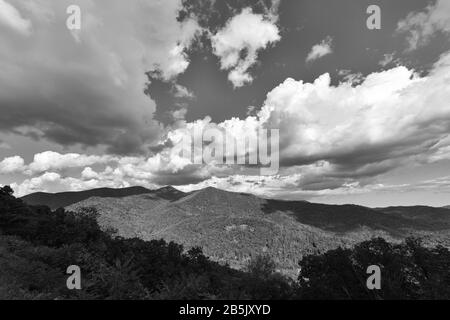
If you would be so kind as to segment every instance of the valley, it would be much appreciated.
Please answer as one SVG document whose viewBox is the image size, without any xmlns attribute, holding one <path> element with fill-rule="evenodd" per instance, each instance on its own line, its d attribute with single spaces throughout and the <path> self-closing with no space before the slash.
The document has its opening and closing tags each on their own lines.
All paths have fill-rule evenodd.
<svg viewBox="0 0 450 320">
<path fill-rule="evenodd" d="M 122 197 L 102 197 L 94 196 L 67 206 L 66 210 L 81 211 L 85 208 L 95 208 L 100 214 L 98 220 L 103 229 L 116 229 L 118 235 L 125 238 L 140 238 L 145 240 L 162 239 L 183 244 L 187 249 L 196 246 L 201 247 L 204 253 L 213 260 L 238 269 L 245 268 L 252 257 L 266 254 L 272 257 L 281 273 L 294 277 L 298 272 L 297 263 L 304 255 L 322 253 L 338 247 L 350 247 L 360 242 L 376 237 L 382 237 L 391 242 L 399 242 L 409 236 L 421 237 L 426 245 L 442 245 L 450 248 L 450 210 L 445 208 L 415 207 L 379 208 L 375 209 L 352 205 L 328 205 L 299 201 L 284 201 L 264 199 L 248 194 L 234 193 L 212 188 L 208 188 L 188 193 L 184 193 L 172 187 L 167 187 L 156 190 L 150 190 L 146 193 L 129 195 Z"/>
</svg>

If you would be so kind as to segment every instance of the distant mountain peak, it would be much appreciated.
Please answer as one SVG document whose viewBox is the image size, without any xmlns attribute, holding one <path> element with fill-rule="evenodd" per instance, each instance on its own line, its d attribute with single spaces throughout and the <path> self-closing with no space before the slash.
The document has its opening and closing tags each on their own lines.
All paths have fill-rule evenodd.
<svg viewBox="0 0 450 320">
<path fill-rule="evenodd" d="M 169 185 L 162 187 L 156 190 L 157 191 L 162 191 L 167 192 L 167 191 L 171 192 L 175 191 L 179 191 L 179 190 L 170 185 Z"/>
<path fill-rule="evenodd" d="M 232 195 L 236 193 L 217 188 L 209 186 L 209 187 L 204 188 L 190 192 L 191 197 L 197 198 L 212 199 L 227 198 Z"/>
<path fill-rule="evenodd" d="M 153 193 L 159 197 L 168 200 L 177 200 L 185 196 L 187 194 L 177 189 L 172 186 L 168 185 L 168 186 L 163 187 L 153 191 L 152 193 Z"/>
<path fill-rule="evenodd" d="M 208 187 L 201 189 L 197 190 L 197 192 L 228 192 L 228 191 L 217 188 L 216 187 L 208 186 Z"/>
</svg>

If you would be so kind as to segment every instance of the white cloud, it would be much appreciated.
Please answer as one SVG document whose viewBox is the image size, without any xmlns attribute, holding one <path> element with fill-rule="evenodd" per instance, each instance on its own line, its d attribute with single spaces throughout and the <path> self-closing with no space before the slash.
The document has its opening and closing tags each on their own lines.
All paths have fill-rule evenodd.
<svg viewBox="0 0 450 320">
<path fill-rule="evenodd" d="M 13 183 L 11 186 L 15 192 L 15 195 L 20 196 L 35 192 L 54 192 L 73 191 L 77 191 L 101 187 L 127 187 L 126 183 L 116 184 L 106 180 L 104 181 L 99 181 L 94 179 L 88 180 L 83 180 L 71 177 L 64 177 L 57 173 L 53 172 L 47 172 L 43 174 L 29 179 L 27 179 L 20 183 Z"/>
<path fill-rule="evenodd" d="M 332 47 L 332 38 L 328 36 L 318 44 L 314 45 L 308 55 L 306 59 L 306 62 L 311 62 L 320 58 L 333 52 Z"/>
<path fill-rule="evenodd" d="M 20 172 L 24 170 L 24 160 L 22 157 L 18 156 L 11 156 L 13 157 L 8 157 L 3 159 L 0 163 L 0 174 L 8 174 L 13 173 Z"/>
<path fill-rule="evenodd" d="M 230 71 L 228 77 L 235 87 L 240 87 L 247 83 L 252 82 L 253 78 L 248 70 L 257 62 L 258 52 L 277 42 L 281 39 L 278 28 L 274 22 L 260 14 L 254 14 L 250 8 L 246 8 L 239 14 L 235 16 L 228 22 L 224 28 L 211 37 L 214 54 L 220 58 L 221 65 L 221 69 Z"/>
<path fill-rule="evenodd" d="M 401 164 L 403 159 L 431 159 L 434 154 L 447 146 L 450 126 L 450 84 L 450 53 L 447 53 L 436 63 L 428 76 L 421 77 L 404 67 L 398 67 L 388 70 L 371 74 L 359 85 L 355 87 L 350 83 L 342 83 L 337 86 L 331 86 L 329 74 L 324 74 L 311 83 L 287 79 L 268 94 L 264 108 L 270 111 L 270 117 L 267 123 L 269 127 L 280 128 L 280 145 L 281 162 L 288 165 L 300 165 L 325 160 L 333 164 L 337 173 L 350 175 L 354 172 L 363 175 L 386 171 Z M 439 148 L 435 147 L 440 142 Z"/>
<path fill-rule="evenodd" d="M 87 168 L 84 168 L 81 174 L 81 177 L 84 179 L 90 180 L 91 179 L 95 179 L 99 178 L 99 174 L 96 172 L 90 167 L 85 167 Z"/>
<path fill-rule="evenodd" d="M 401 66 L 370 74 L 357 85 L 350 79 L 336 86 L 331 85 L 330 74 L 324 74 L 311 83 L 306 83 L 289 78 L 268 93 L 264 106 L 255 116 L 249 116 L 244 119 L 235 118 L 216 124 L 211 122 L 209 118 L 188 123 L 168 133 L 173 141 L 177 141 L 195 127 L 203 128 L 212 127 L 226 129 L 227 133 L 237 138 L 260 128 L 274 128 L 280 130 L 280 153 L 283 175 L 301 174 L 298 186 L 303 190 L 334 190 L 346 185 L 345 190 L 356 190 L 369 183 L 374 178 L 395 168 L 414 162 L 420 163 L 449 160 L 450 136 L 450 88 L 450 52 L 441 57 L 426 77 L 421 77 L 413 71 Z M 188 163 L 180 163 L 180 169 Z M 355 183 L 362 184 L 355 187 Z"/>
<path fill-rule="evenodd" d="M 195 20 L 190 19 L 183 23 L 179 28 L 179 37 L 176 44 L 171 48 L 168 53 L 167 58 L 158 64 L 158 68 L 162 73 L 162 78 L 167 81 L 172 80 L 185 71 L 188 67 L 190 62 L 185 51 L 187 49 L 191 46 L 193 40 L 200 30 L 200 28 Z"/>
<path fill-rule="evenodd" d="M 176 92 L 175 91 L 175 96 L 179 98 L 189 98 L 191 99 L 195 97 L 194 93 L 190 91 L 185 87 L 181 85 L 177 84 L 175 84 L 175 88 Z"/>
<path fill-rule="evenodd" d="M 93 155 L 85 155 L 74 153 L 61 154 L 56 152 L 51 151 L 47 151 L 41 153 L 35 154 L 32 162 L 28 166 L 28 170 L 32 173 L 36 173 L 48 171 L 61 170 L 71 168 L 83 167 L 96 164 L 104 164 L 118 159 L 108 155 L 99 156 Z"/>
<path fill-rule="evenodd" d="M 339 70 L 338 73 L 339 76 L 343 77 L 343 81 L 346 82 L 353 84 L 351 85 L 356 85 L 361 83 L 364 79 L 364 77 L 362 73 L 358 72 L 359 73 L 353 73 L 351 70 L 345 69 L 341 70 Z"/>
<path fill-rule="evenodd" d="M 397 32 L 404 32 L 408 33 L 409 50 L 413 50 L 424 45 L 439 31 L 450 35 L 450 1 L 446 0 L 437 0 L 434 4 L 430 4 L 423 12 L 415 12 L 408 14 L 406 18 L 402 20 L 398 23 Z"/>
<path fill-rule="evenodd" d="M 11 4 L 4 0 L 0 0 L 0 24 L 6 26 L 23 35 L 30 35 L 32 27 L 31 21 L 22 17 L 20 12 Z"/>
</svg>

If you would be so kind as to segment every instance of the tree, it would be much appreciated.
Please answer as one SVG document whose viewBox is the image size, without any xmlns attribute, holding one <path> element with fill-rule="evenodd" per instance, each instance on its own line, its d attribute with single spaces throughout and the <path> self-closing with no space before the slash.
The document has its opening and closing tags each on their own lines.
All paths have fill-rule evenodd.
<svg viewBox="0 0 450 320">
<path fill-rule="evenodd" d="M 13 189 L 9 186 L 7 185 L 0 188 L 0 195 L 12 196 L 14 192 Z"/>
<path fill-rule="evenodd" d="M 337 249 L 329 251 L 321 255 L 310 255 L 303 258 L 300 263 L 301 270 L 298 281 L 299 285 L 298 296 L 304 299 L 450 299 L 450 251 L 446 248 L 439 246 L 435 248 L 424 247 L 418 239 L 408 239 L 402 244 L 392 244 L 381 238 L 377 238 L 357 244 L 353 249 Z M 369 290 L 366 285 L 367 269 L 370 265 L 380 266 L 381 272 L 381 290 Z"/>
<path fill-rule="evenodd" d="M 265 279 L 269 278 L 274 272 L 275 274 L 275 262 L 272 260 L 270 256 L 266 255 L 258 255 L 250 261 L 248 266 L 247 267 L 248 272 L 258 277 Z"/>
</svg>

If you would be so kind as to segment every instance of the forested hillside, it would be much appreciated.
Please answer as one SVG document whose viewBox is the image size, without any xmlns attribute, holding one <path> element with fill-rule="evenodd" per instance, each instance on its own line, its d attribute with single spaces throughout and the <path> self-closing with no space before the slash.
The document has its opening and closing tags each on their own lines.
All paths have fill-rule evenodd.
<svg viewBox="0 0 450 320">
<path fill-rule="evenodd" d="M 0 191 L 0 285 L 0 299 L 426 299 L 450 299 L 450 251 L 442 246 L 431 248 L 423 247 L 418 239 L 410 239 L 400 244 L 391 244 L 380 238 L 360 243 L 351 249 L 338 248 L 324 253 L 307 255 L 299 263 L 300 273 L 295 281 L 286 278 L 275 271 L 275 264 L 269 255 L 255 256 L 241 272 L 211 261 L 202 254 L 201 248 L 195 248 L 185 251 L 181 245 L 160 240 L 146 241 L 137 238 L 125 239 L 116 235 L 113 229 L 102 231 L 97 222 L 98 215 L 93 209 L 75 213 L 62 210 L 51 211 L 48 207 L 33 207 L 14 197 L 9 187 L 2 187 Z M 368 290 L 365 284 L 366 268 L 370 265 L 377 265 L 381 267 L 382 289 L 377 291 Z M 69 265 L 78 265 L 82 272 L 82 290 L 69 290 L 66 286 L 66 270 Z"/>
<path fill-rule="evenodd" d="M 439 245 L 450 247 L 450 213 L 447 209 L 426 207 L 411 207 L 376 209 L 353 205 L 327 205 L 302 201 L 286 201 L 262 199 L 253 195 L 230 192 L 211 187 L 185 194 L 170 187 L 145 194 L 119 198 L 94 197 L 67 207 L 71 211 L 85 210 L 87 208 L 95 209 L 99 214 L 98 220 L 101 227 L 117 229 L 118 234 L 126 238 L 137 237 L 146 240 L 163 239 L 181 244 L 188 248 L 199 246 L 207 256 L 216 262 L 225 263 L 237 269 L 244 269 L 251 259 L 259 255 L 269 255 L 274 260 L 276 268 L 283 274 L 295 279 L 298 273 L 298 261 L 308 254 L 319 254 L 340 247 L 350 248 L 360 242 L 380 236 L 393 243 L 398 243 L 410 236 L 419 236 L 425 239 L 425 243 L 432 246 Z"/>
</svg>

